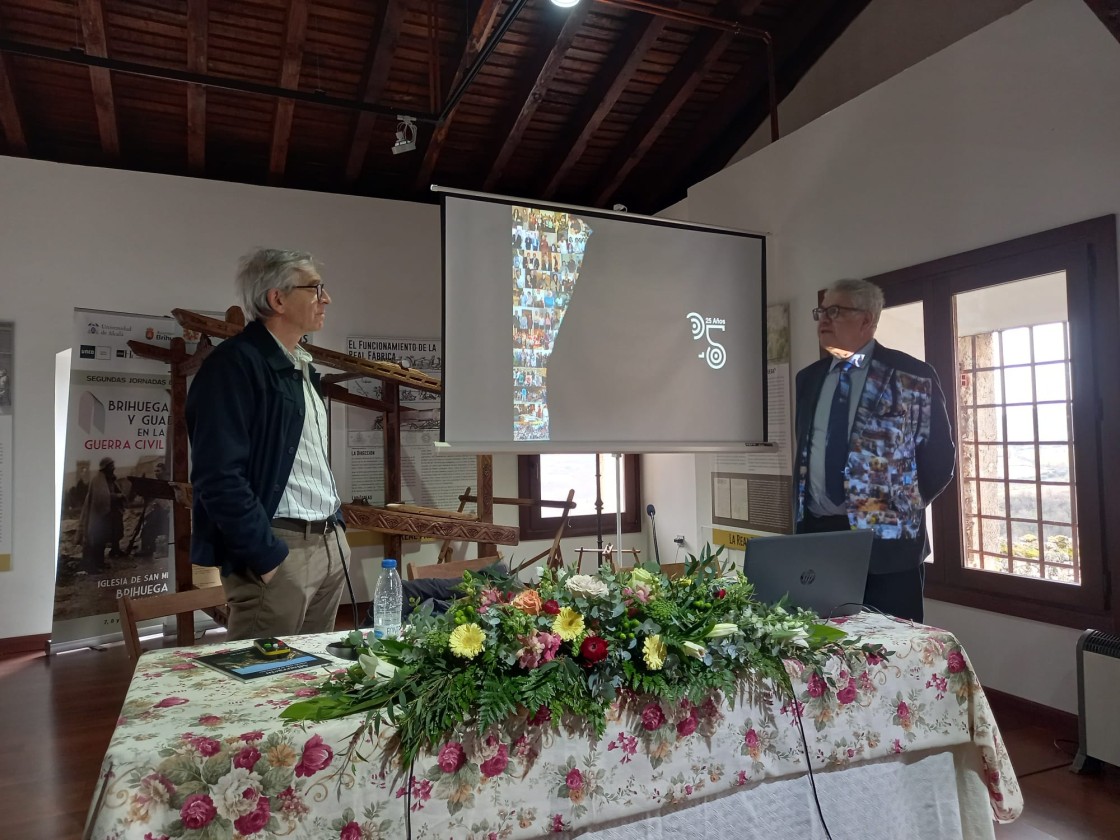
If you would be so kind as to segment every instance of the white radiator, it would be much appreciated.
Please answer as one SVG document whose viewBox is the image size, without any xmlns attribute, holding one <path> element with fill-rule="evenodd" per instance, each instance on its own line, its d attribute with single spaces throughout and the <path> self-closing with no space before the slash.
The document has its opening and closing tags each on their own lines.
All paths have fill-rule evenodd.
<svg viewBox="0 0 1120 840">
<path fill-rule="evenodd" d="M 1078 679 L 1080 747 L 1072 767 L 1075 772 L 1085 772 L 1099 769 L 1099 762 L 1103 761 L 1120 767 L 1120 718 L 1117 714 L 1117 699 L 1120 695 L 1120 636 L 1087 629 L 1080 637 L 1077 646 L 1077 675 Z"/>
</svg>

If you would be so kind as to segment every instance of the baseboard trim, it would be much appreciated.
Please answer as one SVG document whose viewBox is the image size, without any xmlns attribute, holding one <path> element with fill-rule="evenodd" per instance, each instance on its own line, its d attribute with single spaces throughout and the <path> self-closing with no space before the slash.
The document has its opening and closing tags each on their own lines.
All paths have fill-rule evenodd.
<svg viewBox="0 0 1120 840">
<path fill-rule="evenodd" d="M 984 692 L 995 714 L 998 724 L 1002 716 L 1030 721 L 1034 725 L 1053 731 L 1057 737 L 1077 741 L 1079 737 L 1079 723 L 1077 715 L 994 689 L 985 687 Z"/>
<path fill-rule="evenodd" d="M 12 656 L 32 652 L 43 652 L 50 638 L 50 633 L 0 639 L 0 657 Z"/>
</svg>

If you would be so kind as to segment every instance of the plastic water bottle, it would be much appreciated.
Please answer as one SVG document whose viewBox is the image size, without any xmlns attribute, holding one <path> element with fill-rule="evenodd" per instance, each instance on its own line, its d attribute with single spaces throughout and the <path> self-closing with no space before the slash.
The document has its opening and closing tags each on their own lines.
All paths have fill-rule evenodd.
<svg viewBox="0 0 1120 840">
<path fill-rule="evenodd" d="M 374 633 L 377 638 L 398 638 L 402 624 L 403 590 L 401 579 L 397 570 L 397 560 L 390 558 L 382 560 L 382 567 L 374 587 Z"/>
</svg>

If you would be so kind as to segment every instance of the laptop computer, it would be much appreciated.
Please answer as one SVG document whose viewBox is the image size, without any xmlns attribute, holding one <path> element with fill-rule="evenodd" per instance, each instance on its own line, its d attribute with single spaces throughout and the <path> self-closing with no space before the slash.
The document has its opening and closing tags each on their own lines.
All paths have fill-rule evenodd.
<svg viewBox="0 0 1120 840">
<path fill-rule="evenodd" d="M 775 603 L 788 593 L 790 605 L 813 610 L 823 617 L 855 614 L 861 612 L 874 535 L 870 529 L 751 538 L 745 546 L 744 574 L 754 584 L 756 597 L 765 603 Z"/>
</svg>

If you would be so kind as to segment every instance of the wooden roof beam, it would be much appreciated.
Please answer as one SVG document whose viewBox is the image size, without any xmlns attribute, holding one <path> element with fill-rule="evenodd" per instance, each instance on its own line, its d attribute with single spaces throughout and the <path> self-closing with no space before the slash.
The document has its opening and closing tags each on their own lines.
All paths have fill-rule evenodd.
<svg viewBox="0 0 1120 840">
<path fill-rule="evenodd" d="M 205 174 L 206 128 L 206 87 L 198 84 L 187 84 L 187 147 L 188 169 L 191 174 L 200 175 Z M 207 56 L 208 0 L 187 0 L 187 55 L 188 71 L 203 74 L 207 72 L 208 60 Z"/>
<path fill-rule="evenodd" d="M 28 150 L 26 135 L 18 108 L 13 87 L 11 81 L 10 64 L 7 56 L 0 53 L 0 130 L 6 141 L 8 154 L 15 156 L 27 156 Z"/>
<path fill-rule="evenodd" d="M 115 162 L 120 159 L 120 142 L 110 70 L 98 67 L 89 67 L 90 76 L 102 150 L 108 160 Z M 77 0 L 87 55 L 108 58 L 108 54 L 102 0 Z"/>
<path fill-rule="evenodd" d="M 504 133 L 505 139 L 483 185 L 483 191 L 490 191 L 500 181 L 511 158 L 519 146 L 526 130 L 559 71 L 563 59 L 569 50 L 591 7 L 591 3 L 584 3 L 571 10 L 556 40 L 539 70 L 531 87 L 525 96 L 515 98 L 513 102 L 522 101 L 521 106 L 513 117 L 512 125 Z"/>
<path fill-rule="evenodd" d="M 449 90 L 456 90 L 486 44 L 497 22 L 503 0 L 481 0 L 480 4 L 456 72 Z M 415 185 L 415 189 L 422 190 L 427 188 L 450 130 L 456 111 L 452 110 L 443 121 L 436 126 L 428 143 Z"/>
<path fill-rule="evenodd" d="M 307 0 L 292 0 L 289 6 L 285 42 L 279 85 L 283 89 L 298 89 L 307 28 L 308 14 Z M 277 101 L 270 155 L 269 172 L 270 182 L 274 184 L 281 182 L 286 168 L 295 101 L 288 99 L 281 99 Z"/>
<path fill-rule="evenodd" d="M 596 194 L 595 204 L 603 206 L 610 200 L 676 115 L 736 36 L 731 31 L 703 30 L 695 35 L 690 45 L 602 168 L 598 181 L 604 185 Z M 742 14 L 744 4 L 739 0 L 723 0 L 714 8 L 712 18 L 726 18 Z"/>
<path fill-rule="evenodd" d="M 649 50 L 658 40 L 667 22 L 664 18 L 642 14 L 639 19 L 628 26 L 618 44 L 612 49 L 609 57 L 596 81 L 583 98 L 584 105 L 561 140 L 554 145 L 552 158 L 559 162 L 546 179 L 539 193 L 543 199 L 548 199 L 554 196 L 572 168 L 582 156 L 590 140 L 615 105 Z"/>
<path fill-rule="evenodd" d="M 656 209 L 669 195 L 680 192 L 722 168 L 750 137 L 769 113 L 766 69 L 760 48 L 756 59 L 747 62 L 727 86 L 725 91 L 702 118 L 693 132 L 690 144 L 675 154 L 673 164 L 656 185 L 652 184 L 646 204 Z M 833 0 L 807 0 L 795 14 L 788 17 L 771 30 L 779 104 L 825 50 L 868 4 L 869 0 L 853 0 L 839 5 Z"/>
<path fill-rule="evenodd" d="M 393 52 L 403 24 L 407 3 L 383 0 L 380 4 L 380 23 L 371 51 L 368 56 L 362 98 L 364 102 L 374 103 L 379 100 L 387 82 L 392 65 Z M 345 177 L 346 184 L 353 184 L 361 175 L 376 121 L 376 115 L 369 112 L 361 112 L 356 119 L 346 164 Z"/>
</svg>

